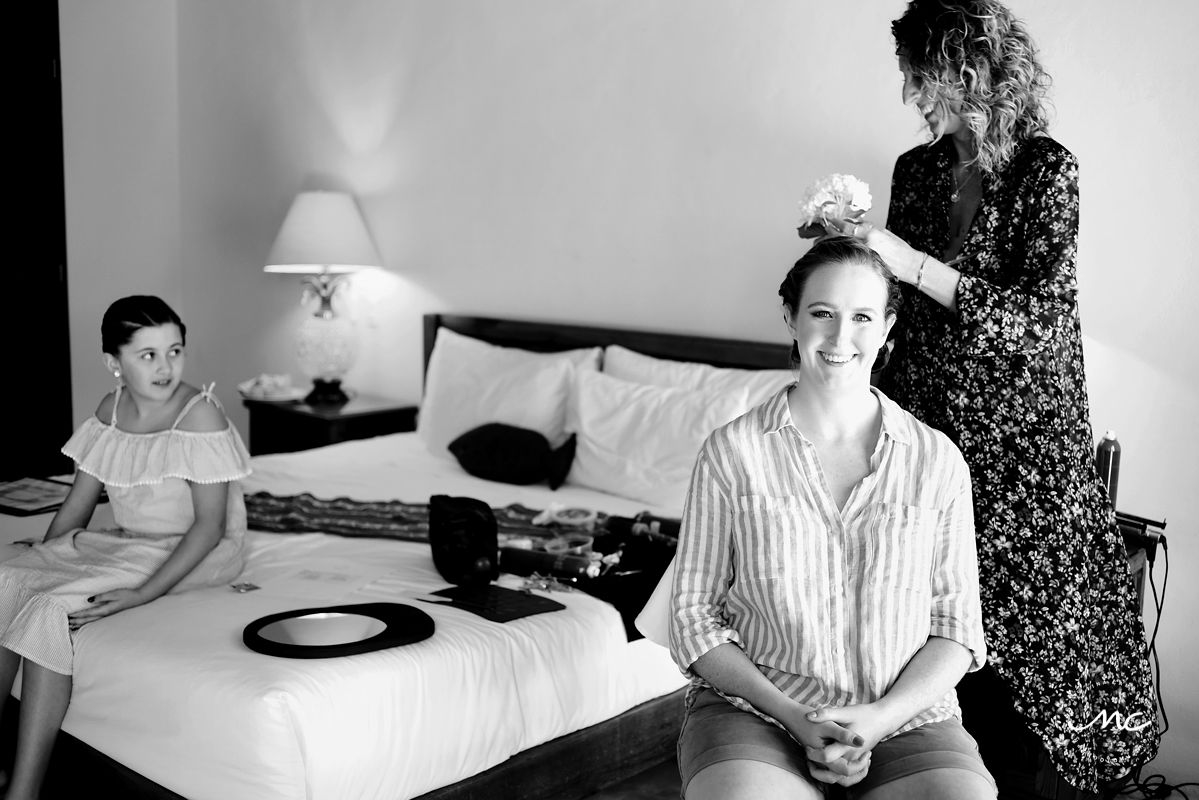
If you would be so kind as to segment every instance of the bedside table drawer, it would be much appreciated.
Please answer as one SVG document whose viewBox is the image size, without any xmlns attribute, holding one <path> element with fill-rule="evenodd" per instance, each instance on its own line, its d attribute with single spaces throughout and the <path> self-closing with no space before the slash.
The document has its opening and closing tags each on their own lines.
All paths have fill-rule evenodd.
<svg viewBox="0 0 1199 800">
<path fill-rule="evenodd" d="M 252 455 L 298 451 L 346 441 L 415 430 L 417 407 L 403 402 L 359 395 L 342 406 L 313 406 L 302 403 L 276 403 L 247 399 L 243 401 L 250 413 L 249 448 Z"/>
</svg>

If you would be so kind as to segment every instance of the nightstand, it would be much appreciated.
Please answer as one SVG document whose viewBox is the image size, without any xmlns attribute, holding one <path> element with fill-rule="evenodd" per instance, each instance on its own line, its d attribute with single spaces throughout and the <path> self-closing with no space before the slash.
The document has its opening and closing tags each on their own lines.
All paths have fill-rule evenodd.
<svg viewBox="0 0 1199 800">
<path fill-rule="evenodd" d="M 249 412 L 249 447 L 252 455 L 288 452 L 308 449 L 350 440 L 415 430 L 417 406 L 398 401 L 358 394 L 342 406 L 316 406 L 303 403 L 280 403 L 245 398 L 243 402 Z"/>
</svg>

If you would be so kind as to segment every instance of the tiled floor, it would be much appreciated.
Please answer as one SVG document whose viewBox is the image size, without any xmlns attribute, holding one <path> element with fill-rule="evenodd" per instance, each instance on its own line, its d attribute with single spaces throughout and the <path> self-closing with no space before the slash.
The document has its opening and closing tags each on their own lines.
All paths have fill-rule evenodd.
<svg viewBox="0 0 1199 800">
<path fill-rule="evenodd" d="M 679 800 L 680 784 L 677 765 L 674 758 L 619 784 L 589 796 L 583 800 Z"/>
</svg>

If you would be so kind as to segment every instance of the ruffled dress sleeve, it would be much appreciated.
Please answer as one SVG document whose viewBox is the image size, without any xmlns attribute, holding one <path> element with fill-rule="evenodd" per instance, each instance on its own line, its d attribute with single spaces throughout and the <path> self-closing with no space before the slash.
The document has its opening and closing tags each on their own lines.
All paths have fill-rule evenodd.
<svg viewBox="0 0 1199 800">
<path fill-rule="evenodd" d="M 98 479 L 107 486 L 130 487 L 159 483 L 168 477 L 204 484 L 228 482 L 242 479 L 250 475 L 249 454 L 235 427 L 230 423 L 224 430 L 212 432 L 196 432 L 173 429 L 148 434 L 128 433 L 91 416 L 76 431 L 61 450 L 76 462 L 78 469 Z"/>
</svg>

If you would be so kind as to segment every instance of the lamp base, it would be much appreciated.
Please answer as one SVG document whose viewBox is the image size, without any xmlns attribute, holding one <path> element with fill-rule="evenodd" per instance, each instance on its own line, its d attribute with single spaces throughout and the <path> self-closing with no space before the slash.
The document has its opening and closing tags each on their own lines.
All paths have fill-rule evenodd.
<svg viewBox="0 0 1199 800">
<path fill-rule="evenodd" d="M 349 401 L 349 397 L 341 387 L 339 379 L 329 380 L 314 379 L 312 391 L 305 397 L 304 403 L 315 406 L 342 405 Z"/>
</svg>

